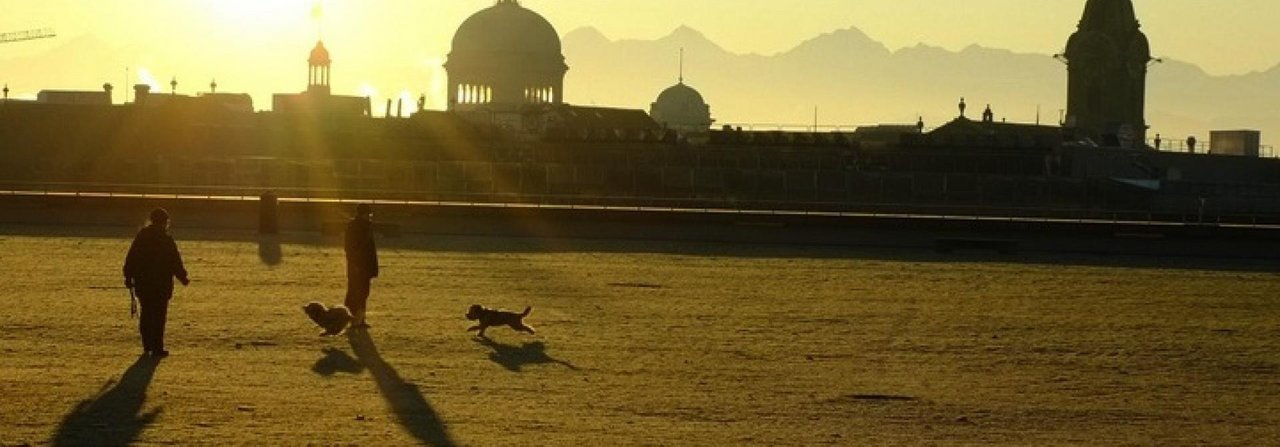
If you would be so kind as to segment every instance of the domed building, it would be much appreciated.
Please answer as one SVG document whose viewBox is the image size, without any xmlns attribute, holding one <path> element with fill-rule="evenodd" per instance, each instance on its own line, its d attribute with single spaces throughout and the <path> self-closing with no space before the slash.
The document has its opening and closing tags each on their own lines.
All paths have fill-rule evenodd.
<svg viewBox="0 0 1280 447">
<path fill-rule="evenodd" d="M 664 90 L 651 106 L 650 115 L 654 120 L 668 130 L 673 130 L 683 139 L 699 139 L 710 134 L 710 128 L 714 121 L 711 116 L 710 107 L 698 91 L 684 83 L 683 68 L 683 52 L 682 50 L 680 76 L 677 84 Z"/>
<path fill-rule="evenodd" d="M 496 4 L 473 15 L 461 24 L 455 35 L 445 68 L 448 74 L 448 91 L 449 109 L 457 111 L 481 110 L 498 111 L 515 111 L 527 105 L 548 104 L 560 104 L 563 100 L 563 80 L 568 69 L 562 51 L 559 35 L 553 26 L 542 16 L 520 5 L 517 0 L 499 0 Z"/>
</svg>

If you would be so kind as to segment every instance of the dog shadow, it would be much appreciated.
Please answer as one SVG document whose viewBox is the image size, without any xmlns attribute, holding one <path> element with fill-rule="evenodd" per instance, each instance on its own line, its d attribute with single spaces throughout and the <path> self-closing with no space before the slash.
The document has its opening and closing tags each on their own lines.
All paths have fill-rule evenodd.
<svg viewBox="0 0 1280 447">
<path fill-rule="evenodd" d="M 401 378 L 397 371 L 381 357 L 374 342 L 367 330 L 348 330 L 347 335 L 358 362 L 370 371 L 383 397 L 392 408 L 398 423 L 425 445 L 436 446 L 456 446 L 443 422 L 422 393 L 418 386 Z"/>
<path fill-rule="evenodd" d="M 333 376 L 339 373 L 353 374 L 358 374 L 364 371 L 364 366 L 358 360 L 342 350 L 330 347 L 323 350 L 325 355 L 317 361 L 312 367 L 312 371 L 322 376 L 329 377 Z"/>
<path fill-rule="evenodd" d="M 521 346 L 510 345 L 497 342 L 487 337 L 476 337 L 476 342 L 494 351 L 488 355 L 490 360 L 513 372 L 522 372 L 523 367 L 531 365 L 557 364 L 576 371 L 580 369 L 569 362 L 553 358 L 547 354 L 545 343 L 540 341 L 525 343 Z"/>
<path fill-rule="evenodd" d="M 278 235 L 259 235 L 258 240 L 258 254 L 262 263 L 271 266 L 277 266 L 283 263 L 283 255 L 281 243 Z"/>
<path fill-rule="evenodd" d="M 146 397 L 147 391 L 160 360 L 143 355 L 123 373 L 119 381 L 109 380 L 96 396 L 81 402 L 64 417 L 50 443 L 55 446 L 90 445 L 132 445 L 143 431 L 156 420 L 162 410 L 158 408 L 146 413 L 141 413 Z"/>
</svg>

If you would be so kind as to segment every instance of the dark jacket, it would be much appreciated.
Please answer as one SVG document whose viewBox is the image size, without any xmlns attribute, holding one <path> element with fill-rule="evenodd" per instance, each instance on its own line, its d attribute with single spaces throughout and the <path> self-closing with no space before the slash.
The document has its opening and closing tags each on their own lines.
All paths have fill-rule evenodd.
<svg viewBox="0 0 1280 447">
<path fill-rule="evenodd" d="M 187 273 L 175 242 L 163 227 L 148 226 L 138 232 L 128 252 L 123 270 L 124 276 L 131 279 L 138 289 L 149 289 L 158 287 L 172 289 L 174 278 L 187 278 Z"/>
<path fill-rule="evenodd" d="M 355 218 L 348 223 L 345 233 L 345 250 L 349 274 L 371 278 L 378 278 L 379 272 L 377 253 L 372 227 L 372 222 L 362 218 Z"/>
</svg>

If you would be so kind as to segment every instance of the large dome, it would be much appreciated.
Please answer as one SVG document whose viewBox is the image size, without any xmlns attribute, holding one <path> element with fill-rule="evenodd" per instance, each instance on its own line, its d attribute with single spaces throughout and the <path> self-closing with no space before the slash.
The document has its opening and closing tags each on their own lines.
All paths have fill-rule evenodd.
<svg viewBox="0 0 1280 447">
<path fill-rule="evenodd" d="M 539 55 L 561 56 L 561 44 L 559 36 L 553 25 L 540 15 L 519 5 L 516 0 L 499 0 L 498 3 L 471 16 L 458 29 L 452 43 L 453 55 L 483 53 L 515 53 Z"/>
</svg>

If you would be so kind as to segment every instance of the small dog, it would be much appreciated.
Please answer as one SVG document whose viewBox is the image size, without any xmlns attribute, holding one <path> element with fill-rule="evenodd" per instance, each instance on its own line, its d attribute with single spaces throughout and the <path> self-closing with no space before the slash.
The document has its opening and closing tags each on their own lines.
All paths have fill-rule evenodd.
<svg viewBox="0 0 1280 447">
<path fill-rule="evenodd" d="M 517 313 L 485 308 L 482 305 L 471 305 L 466 315 L 466 319 L 478 321 L 479 324 L 468 329 L 468 331 L 473 331 L 478 330 L 478 336 L 483 337 L 486 329 L 492 326 L 508 326 L 515 330 L 535 334 L 535 330 L 531 327 L 523 323 L 523 319 L 531 313 L 533 307 L 528 307 L 521 313 Z"/>
<path fill-rule="evenodd" d="M 353 317 L 349 309 L 341 305 L 336 305 L 332 307 L 328 307 L 321 303 L 317 302 L 311 302 L 303 306 L 303 310 L 310 319 L 325 330 L 319 335 L 324 336 L 335 336 L 341 334 L 351 322 Z"/>
</svg>

